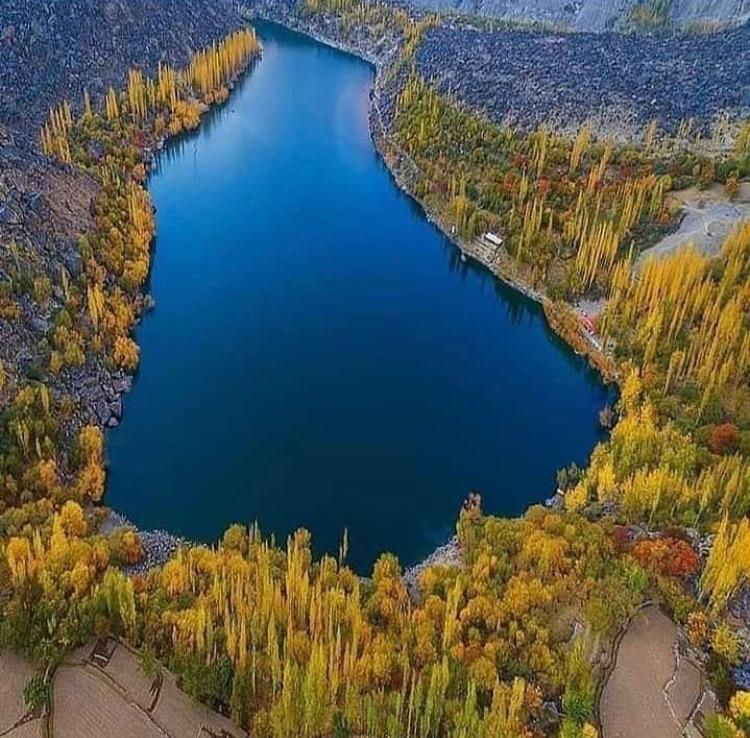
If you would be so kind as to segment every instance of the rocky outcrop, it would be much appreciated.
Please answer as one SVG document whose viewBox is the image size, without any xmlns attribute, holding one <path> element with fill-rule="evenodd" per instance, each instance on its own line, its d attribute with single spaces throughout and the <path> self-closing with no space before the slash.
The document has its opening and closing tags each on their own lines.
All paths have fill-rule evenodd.
<svg viewBox="0 0 750 738">
<path fill-rule="evenodd" d="M 80 271 L 81 265 L 76 243 L 78 236 L 91 225 L 90 203 L 96 191 L 96 184 L 90 178 L 67 167 L 55 165 L 23 143 L 19 144 L 15 135 L 0 124 L 0 273 L 0 359 L 11 378 L 20 378 L 37 374 L 55 311 L 62 298 L 61 275 L 64 269 L 74 280 Z M 52 290 L 44 300 L 34 293 L 34 281 L 47 279 Z"/>
<path fill-rule="evenodd" d="M 124 567 L 128 574 L 145 574 L 153 568 L 163 566 L 176 552 L 181 547 L 189 547 L 196 544 L 162 529 L 150 530 L 140 530 L 128 519 L 115 511 L 109 511 L 106 517 L 99 526 L 99 532 L 103 535 L 109 535 L 119 528 L 127 529 L 136 532 L 143 548 L 143 557 L 138 563 Z"/>
<path fill-rule="evenodd" d="M 670 9 L 670 18 L 675 25 L 680 28 L 688 28 L 695 24 L 739 25 L 750 20 L 750 0 L 673 0 Z"/>
<path fill-rule="evenodd" d="M 240 20 L 229 0 L 15 0 L 0 4 L 0 123 L 27 133 L 36 140 L 39 128 L 51 106 L 66 98 L 79 105 L 85 88 L 96 98 L 110 86 L 121 87 L 130 67 L 136 66 L 153 73 L 160 60 L 176 66 L 183 66 L 192 52 L 224 36 L 238 25 Z"/>
</svg>

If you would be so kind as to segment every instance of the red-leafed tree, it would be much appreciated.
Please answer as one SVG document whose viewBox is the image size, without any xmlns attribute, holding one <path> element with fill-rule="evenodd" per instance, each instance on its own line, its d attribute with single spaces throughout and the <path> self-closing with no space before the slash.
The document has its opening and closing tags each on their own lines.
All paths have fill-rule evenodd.
<svg viewBox="0 0 750 738">
<path fill-rule="evenodd" d="M 692 547 L 684 540 L 668 537 L 652 540 L 639 541 L 633 549 L 633 555 L 643 567 L 655 573 L 672 577 L 684 577 L 695 573 L 699 567 L 699 557 Z"/>
<path fill-rule="evenodd" d="M 739 431 L 736 425 L 732 423 L 724 423 L 714 427 L 710 435 L 708 443 L 709 447 L 714 453 L 722 455 L 736 451 L 739 440 Z"/>
</svg>

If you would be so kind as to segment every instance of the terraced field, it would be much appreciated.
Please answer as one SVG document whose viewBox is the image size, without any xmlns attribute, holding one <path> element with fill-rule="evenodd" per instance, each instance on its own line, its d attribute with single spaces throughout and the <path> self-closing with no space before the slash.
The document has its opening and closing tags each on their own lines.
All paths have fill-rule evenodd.
<svg viewBox="0 0 750 738">
<path fill-rule="evenodd" d="M 604 687 L 599 707 L 603 738 L 680 738 L 684 735 L 700 735 L 696 731 L 702 712 L 711 710 L 710 693 L 704 693 L 700 669 L 684 656 L 679 648 L 677 627 L 657 606 L 647 606 L 635 616 L 620 643 L 614 667 Z"/>
<path fill-rule="evenodd" d="M 32 666 L 21 658 L 9 652 L 0 653 L 0 736 L 11 736 L 15 738 L 34 738 L 42 736 L 43 721 L 40 715 L 35 715 L 27 710 L 23 697 L 23 688 L 26 680 L 34 674 L 34 670 Z"/>
<path fill-rule="evenodd" d="M 22 695 L 25 681 L 35 673 L 33 667 L 18 656 L 6 652 L 0 655 L 0 736 L 11 738 L 41 738 L 47 729 L 54 738 L 101 738 L 105 736 L 125 738 L 243 738 L 247 735 L 225 718 L 195 703 L 179 689 L 173 676 L 163 671 L 153 676 L 147 676 L 142 669 L 136 654 L 126 646 L 112 639 L 86 645 L 76 652 L 55 672 L 52 683 L 52 700 L 49 714 L 32 714 L 25 709 Z"/>
</svg>

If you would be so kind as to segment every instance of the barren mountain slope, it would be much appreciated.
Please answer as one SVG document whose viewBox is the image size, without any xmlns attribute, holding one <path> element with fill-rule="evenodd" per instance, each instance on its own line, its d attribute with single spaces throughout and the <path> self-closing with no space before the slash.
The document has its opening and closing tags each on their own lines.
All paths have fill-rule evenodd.
<svg viewBox="0 0 750 738">
<path fill-rule="evenodd" d="M 713 34 L 654 36 L 614 33 L 558 33 L 512 30 L 482 31 L 456 24 L 447 24 L 428 31 L 416 54 L 418 71 L 441 91 L 450 92 L 463 102 L 499 121 L 509 119 L 521 128 L 533 128 L 543 124 L 577 127 L 590 118 L 632 134 L 654 119 L 662 129 L 674 132 L 682 121 L 691 120 L 706 131 L 722 115 L 741 119 L 750 113 L 750 24 Z"/>
</svg>

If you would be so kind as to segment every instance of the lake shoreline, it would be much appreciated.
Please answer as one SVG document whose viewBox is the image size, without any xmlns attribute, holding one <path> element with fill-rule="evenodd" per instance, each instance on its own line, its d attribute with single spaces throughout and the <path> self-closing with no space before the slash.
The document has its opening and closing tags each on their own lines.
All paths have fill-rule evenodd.
<svg viewBox="0 0 750 738">
<path fill-rule="evenodd" d="M 326 46 L 354 56 L 366 62 L 374 68 L 375 76 L 369 92 L 368 119 L 370 138 L 392 180 L 401 192 L 418 205 L 422 215 L 444 235 L 451 244 L 461 252 L 463 260 L 471 258 L 517 292 L 544 307 L 548 325 L 570 346 L 571 341 L 551 324 L 546 308 L 549 302 L 542 293 L 536 291 L 519 279 L 509 274 L 497 260 L 490 259 L 482 250 L 478 242 L 466 242 L 451 234 L 438 215 L 426 207 L 413 193 L 410 176 L 416 171 L 416 166 L 388 132 L 381 109 L 387 73 L 400 49 L 398 45 L 389 47 L 385 52 L 378 54 L 332 39 L 312 28 L 293 23 L 290 18 L 285 21 L 260 15 L 259 18 L 308 37 Z M 140 564 L 126 568 L 129 574 L 143 574 L 153 568 L 164 564 L 180 547 L 206 545 L 197 540 L 180 537 L 164 529 L 142 529 L 126 517 L 108 507 L 108 512 L 102 524 L 102 530 L 112 530 L 116 527 L 125 527 L 135 530 L 141 539 L 144 549 L 144 559 Z M 454 536 L 423 559 L 404 568 L 404 579 L 413 596 L 417 596 L 417 580 L 422 571 L 430 565 L 454 566 L 461 562 L 461 553 L 458 538 Z M 155 165 L 156 159 L 166 142 L 166 138 L 145 154 L 151 169 Z M 552 497 L 545 503 L 549 504 L 557 497 Z M 254 65 L 250 66 L 244 73 L 249 73 Z"/>
<path fill-rule="evenodd" d="M 138 563 L 122 567 L 127 574 L 144 576 L 153 569 L 164 565 L 180 549 L 215 544 L 208 544 L 192 539 L 177 535 L 164 528 L 149 529 L 139 526 L 123 514 L 105 504 L 98 509 L 104 514 L 98 524 L 98 531 L 103 535 L 109 535 L 119 528 L 129 529 L 137 534 L 143 549 L 143 557 Z M 450 540 L 439 546 L 424 558 L 403 569 L 403 579 L 413 597 L 418 597 L 418 578 L 429 565 L 457 565 L 462 560 L 458 538 L 455 534 Z M 324 45 L 359 58 L 376 68 L 376 81 L 380 79 L 385 65 L 383 60 L 347 45 L 337 43 L 311 31 L 307 31 L 270 19 L 264 19 L 296 32 L 301 33 Z M 178 140 L 182 135 L 194 133 L 194 130 L 176 135 L 165 133 L 142 151 L 147 174 L 151 174 L 157 166 L 158 158 L 169 144 Z M 374 84 L 370 94 L 370 104 L 368 114 L 371 138 L 388 171 L 401 191 L 417 202 L 406 187 L 390 168 L 380 147 L 379 140 L 373 134 L 373 113 L 380 121 L 380 111 L 373 103 Z M 230 93 L 226 100 L 211 105 L 201 117 L 198 128 L 204 124 L 204 117 L 229 103 L 239 81 L 246 75 L 252 72 L 258 60 L 254 59 L 227 84 Z M 154 306 L 151 296 L 146 293 L 144 308 L 136 324 L 140 324 L 143 318 Z M 135 378 L 131 378 L 127 391 L 133 388 Z M 427 217 L 427 212 L 420 204 L 420 207 Z M 370 575 L 359 574 L 365 578 Z M 263 53 L 261 48 L 260 59 Z"/>
<path fill-rule="evenodd" d="M 122 567 L 128 575 L 146 575 L 150 570 L 162 566 L 181 548 L 190 548 L 206 545 L 197 541 L 182 537 L 163 529 L 142 529 L 124 515 L 110 508 L 104 508 L 106 512 L 98 526 L 99 534 L 108 535 L 118 528 L 124 528 L 134 531 L 139 537 L 144 553 L 142 560 L 136 564 Z M 403 569 L 402 577 L 412 597 L 418 598 L 418 580 L 423 571 L 430 566 L 457 566 L 462 562 L 461 551 L 458 535 L 454 535 L 450 540 L 438 547 L 423 559 Z M 362 579 L 368 579 L 370 575 L 356 572 Z"/>
<path fill-rule="evenodd" d="M 545 293 L 534 288 L 521 277 L 513 273 L 510 258 L 502 253 L 493 253 L 476 239 L 468 241 L 460 237 L 441 221 L 440 217 L 415 195 L 411 183 L 418 173 L 418 167 L 387 130 L 380 105 L 388 71 L 401 48 L 398 44 L 380 54 L 330 37 L 295 17 L 286 15 L 275 17 L 258 12 L 249 17 L 279 25 L 293 32 L 299 33 L 333 49 L 352 55 L 371 65 L 376 73 L 371 89 L 368 116 L 371 141 L 395 184 L 421 211 L 426 219 L 460 252 L 462 260 L 472 259 L 509 287 L 543 307 L 548 327 L 557 335 L 577 354 L 585 356 L 590 366 L 598 373 L 605 384 L 617 384 L 618 375 L 612 358 L 606 354 L 596 337 L 587 332 L 579 325 L 572 326 L 562 313 L 565 308 L 574 311 L 572 306 L 555 303 L 548 298 Z"/>
</svg>

